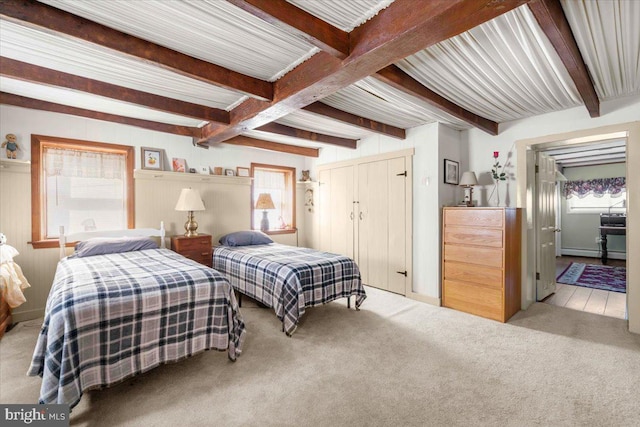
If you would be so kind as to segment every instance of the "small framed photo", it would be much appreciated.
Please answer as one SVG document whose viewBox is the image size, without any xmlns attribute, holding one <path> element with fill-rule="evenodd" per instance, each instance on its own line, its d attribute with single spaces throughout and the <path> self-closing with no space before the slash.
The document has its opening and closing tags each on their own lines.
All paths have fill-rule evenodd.
<svg viewBox="0 0 640 427">
<path fill-rule="evenodd" d="M 232 169 L 225 169 L 225 175 L 228 176 L 235 176 L 235 171 Z"/>
<path fill-rule="evenodd" d="M 173 158 L 172 161 L 172 170 L 175 172 L 180 172 L 185 173 L 186 171 L 186 160 L 181 158 Z"/>
<path fill-rule="evenodd" d="M 142 169 L 154 170 L 159 171 L 164 171 L 164 152 L 162 149 L 158 149 L 145 147 L 141 147 L 141 151 Z"/>
<path fill-rule="evenodd" d="M 444 159 L 444 183 L 455 185 L 459 185 L 459 162 L 447 159 Z"/>
<path fill-rule="evenodd" d="M 202 165 L 198 167 L 197 172 L 200 174 L 209 175 L 210 173 L 209 166 L 203 165 Z"/>
<path fill-rule="evenodd" d="M 241 167 L 237 167 L 237 176 L 240 177 L 249 177 L 250 175 L 250 170 L 249 168 Z"/>
</svg>

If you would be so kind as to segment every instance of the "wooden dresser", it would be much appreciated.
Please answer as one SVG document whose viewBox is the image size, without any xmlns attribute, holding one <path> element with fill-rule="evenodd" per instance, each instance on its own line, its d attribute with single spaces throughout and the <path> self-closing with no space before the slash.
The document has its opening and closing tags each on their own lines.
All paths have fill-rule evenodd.
<svg viewBox="0 0 640 427">
<path fill-rule="evenodd" d="M 443 211 L 443 239 L 442 288 L 443 306 L 504 322 L 520 310 L 521 302 L 521 208 L 489 208 L 445 207 Z"/>
<path fill-rule="evenodd" d="M 200 234 L 196 236 L 187 237 L 183 235 L 171 237 L 171 249 L 176 252 L 188 258 L 212 268 L 212 239 L 211 235 L 204 234 Z"/>
</svg>

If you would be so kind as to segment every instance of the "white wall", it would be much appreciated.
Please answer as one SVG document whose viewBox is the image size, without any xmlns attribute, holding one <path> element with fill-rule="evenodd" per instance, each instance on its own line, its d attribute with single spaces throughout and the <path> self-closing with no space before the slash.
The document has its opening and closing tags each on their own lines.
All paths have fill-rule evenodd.
<svg viewBox="0 0 640 427">
<path fill-rule="evenodd" d="M 125 125 L 62 114 L 4 105 L 0 105 L 0 136 L 4 137 L 8 133 L 14 133 L 18 138 L 18 143 L 22 150 L 18 152 L 18 160 L 30 160 L 30 144 L 31 134 L 36 134 L 92 141 L 127 145 L 136 147 L 136 169 L 140 168 L 140 147 L 153 147 L 165 150 L 165 170 L 170 170 L 170 161 L 172 157 L 183 158 L 187 160 L 187 166 L 196 168 L 200 165 L 219 166 L 224 168 L 249 167 L 251 162 L 271 164 L 296 168 L 298 177 L 305 164 L 304 157 L 257 149 L 222 144 L 206 149 L 193 146 L 190 137 L 168 134 Z M 5 153 L 0 153 L 3 158 Z"/>
</svg>

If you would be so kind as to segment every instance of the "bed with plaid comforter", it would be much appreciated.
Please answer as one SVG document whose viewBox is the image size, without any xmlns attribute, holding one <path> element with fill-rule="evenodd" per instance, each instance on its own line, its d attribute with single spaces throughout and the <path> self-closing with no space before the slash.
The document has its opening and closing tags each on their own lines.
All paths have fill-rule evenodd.
<svg viewBox="0 0 640 427">
<path fill-rule="evenodd" d="M 59 262 L 52 287 L 47 301 L 44 322 L 37 341 L 28 375 L 43 377 L 39 401 L 42 404 L 65 403 L 73 407 L 79 402 L 84 391 L 111 385 L 165 363 L 178 361 L 209 349 L 226 350 L 232 361 L 241 353 L 245 332 L 243 323 L 234 294 L 227 279 L 218 272 L 167 249 L 150 249 L 138 251 L 78 258 L 67 257 Z"/>
<path fill-rule="evenodd" d="M 303 248 L 273 243 L 264 245 L 230 247 L 226 246 L 213 247 L 213 268 L 224 274 L 236 290 L 274 309 L 279 319 L 283 320 L 283 329 L 290 336 L 295 330 L 299 321 L 307 307 L 328 303 L 342 297 L 356 296 L 356 309 L 360 306 L 366 297 L 358 266 L 353 260 L 345 256 Z"/>
</svg>

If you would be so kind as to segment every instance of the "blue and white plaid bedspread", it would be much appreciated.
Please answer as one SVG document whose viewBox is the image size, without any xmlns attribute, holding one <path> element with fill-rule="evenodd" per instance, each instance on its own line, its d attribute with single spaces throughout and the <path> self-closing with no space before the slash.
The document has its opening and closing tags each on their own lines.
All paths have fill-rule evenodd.
<svg viewBox="0 0 640 427">
<path fill-rule="evenodd" d="M 244 326 L 235 297 L 228 282 L 220 273 L 164 248 L 80 258 L 65 258 L 59 262 L 46 307 L 44 322 L 36 345 L 28 375 L 43 377 L 39 400 L 41 404 L 66 403 L 73 407 L 79 402 L 84 391 L 111 385 L 164 363 L 177 361 L 208 349 L 227 350 L 230 359 L 234 361 L 241 351 L 245 333 Z"/>
<path fill-rule="evenodd" d="M 307 307 L 328 303 L 342 297 L 356 296 L 356 307 L 360 306 L 366 297 L 358 266 L 353 260 L 345 256 L 303 248 L 277 244 L 233 247 L 222 246 L 214 247 L 213 258 L 213 268 L 224 274 L 238 291 L 274 309 L 279 319 L 283 321 L 286 334 L 292 334 Z"/>
</svg>

